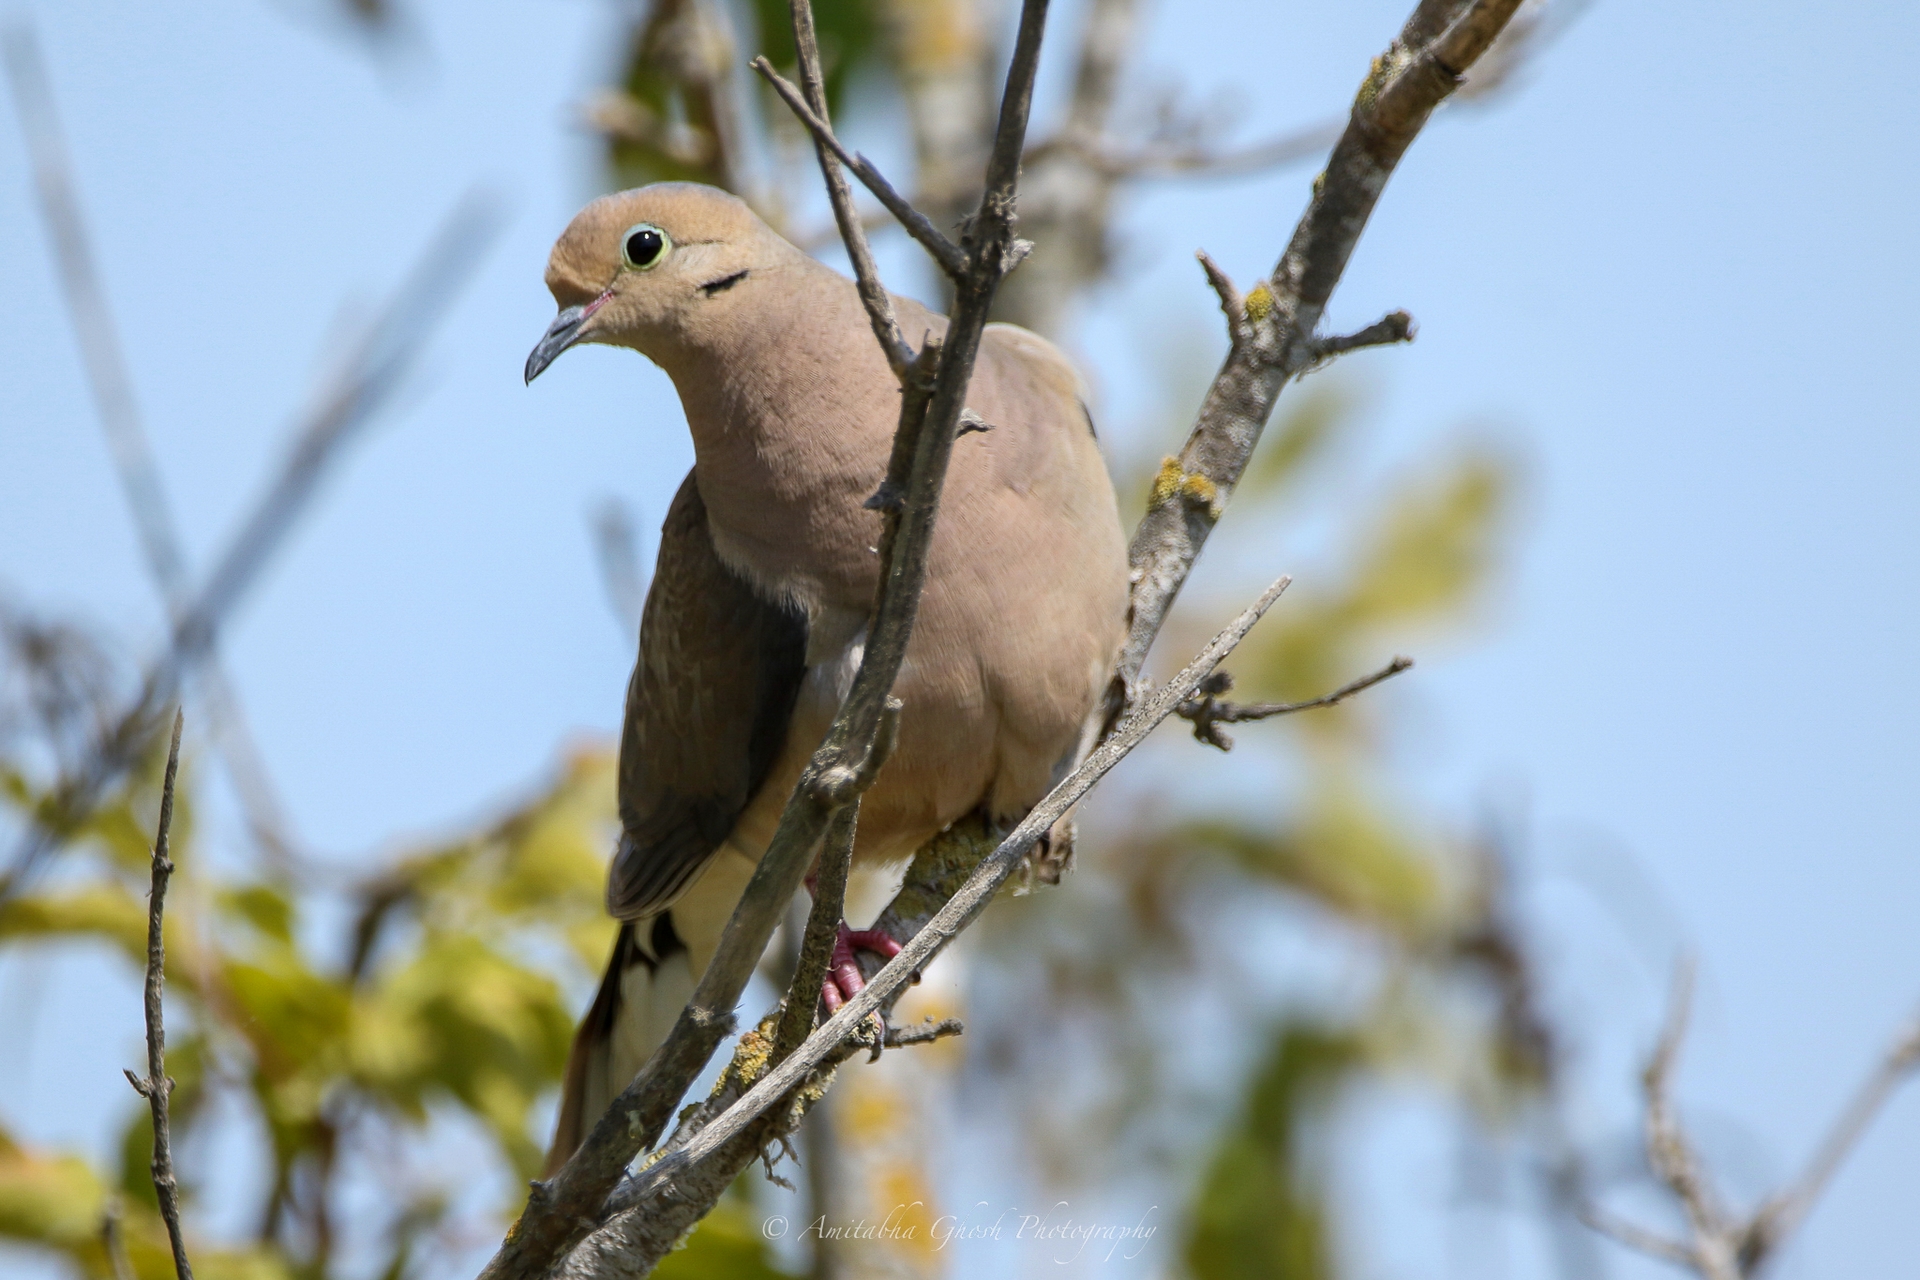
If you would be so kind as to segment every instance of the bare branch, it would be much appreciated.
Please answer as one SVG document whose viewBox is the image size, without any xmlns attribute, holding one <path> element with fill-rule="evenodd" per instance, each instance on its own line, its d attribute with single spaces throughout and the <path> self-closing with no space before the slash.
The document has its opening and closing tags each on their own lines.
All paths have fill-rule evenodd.
<svg viewBox="0 0 1920 1280">
<path fill-rule="evenodd" d="M 153 1134 L 151 1176 L 169 1236 L 177 1280 L 192 1280 L 192 1269 L 185 1250 L 177 1188 L 170 1148 L 169 1098 L 175 1083 L 165 1073 L 165 1039 L 163 1017 L 164 971 L 163 913 L 168 882 L 174 868 L 169 856 L 170 832 L 184 716 L 176 711 L 163 784 L 157 833 L 152 853 L 147 955 L 144 996 L 148 1070 L 144 1079 L 126 1071 L 129 1082 L 149 1103 Z"/>
<path fill-rule="evenodd" d="M 1647 1154 L 1650 1165 L 1684 1210 L 1693 1234 L 1697 1268 L 1709 1280 L 1741 1280 L 1724 1208 L 1672 1107 L 1669 1082 L 1690 1014 L 1694 969 L 1690 956 L 1677 966 L 1666 1025 L 1643 1073 Z"/>
<path fill-rule="evenodd" d="M 1218 730 L 1216 725 L 1257 721 L 1308 710 L 1331 707 L 1414 666 L 1412 658 L 1396 656 L 1383 668 L 1346 684 L 1330 693 L 1311 700 L 1289 703 L 1237 704 L 1217 701 L 1217 696 L 1231 689 L 1232 677 L 1227 672 L 1216 672 L 1198 687 L 1198 697 L 1186 700 L 1176 710 L 1177 715 L 1193 723 L 1195 739 L 1224 751 L 1232 749 L 1232 739 Z"/>
<path fill-rule="evenodd" d="M 889 1026 L 885 1036 L 885 1046 L 890 1049 L 935 1042 L 940 1039 L 964 1034 L 964 1023 L 958 1018 L 947 1018 L 937 1021 L 928 1018 L 920 1026 L 902 1028 Z"/>
<path fill-rule="evenodd" d="M 1315 345 L 1318 358 L 1323 361 L 1339 354 L 1364 347 L 1396 344 L 1413 340 L 1416 332 L 1412 317 L 1403 310 L 1396 310 L 1370 325 L 1350 335 L 1328 337 L 1318 340 Z"/>
<path fill-rule="evenodd" d="M 949 277 L 956 278 L 967 270 L 967 255 L 906 200 L 863 155 L 850 152 L 838 141 L 829 124 L 809 106 L 799 90 L 778 73 L 763 56 L 750 64 L 765 78 L 820 144 L 861 180 L 909 234 L 925 248 Z M 834 209 L 844 237 L 849 222 L 843 220 L 837 200 Z M 852 225 L 860 225 L 856 214 Z"/>
<path fill-rule="evenodd" d="M 1795 1183 L 1765 1202 L 1740 1234 L 1738 1253 L 1744 1270 L 1754 1272 L 1801 1223 L 1893 1092 L 1920 1069 L 1920 1017 L 1916 1017 L 1898 1036 L 1876 1068 L 1843 1111 Z"/>
<path fill-rule="evenodd" d="M 101 1244 L 110 1266 L 114 1280 L 138 1280 L 126 1248 L 124 1233 L 124 1203 L 119 1194 L 115 1193 L 108 1196 L 101 1220 Z"/>
<path fill-rule="evenodd" d="M 1234 334 L 1234 348 L 1207 393 L 1186 444 L 1172 466 L 1172 484 L 1156 484 L 1154 500 L 1133 541 L 1130 558 L 1134 570 L 1133 623 L 1115 681 L 1114 699 L 1122 700 L 1137 681 L 1154 638 L 1248 462 L 1282 389 L 1321 357 L 1316 330 L 1387 180 L 1433 111 L 1511 17 L 1520 0 L 1422 0 L 1400 35 L 1362 83 L 1349 119 L 1273 276 L 1248 292 L 1244 300 L 1249 329 Z"/>
<path fill-rule="evenodd" d="M 793 4 L 791 17 L 807 114 L 821 122 L 825 134 L 815 133 L 815 150 L 840 235 L 854 270 L 860 295 L 876 337 L 896 378 L 904 383 L 915 352 L 902 333 L 867 240 L 863 222 L 855 207 L 852 192 L 829 140 L 831 136 L 823 70 L 810 5 Z M 753 64 L 764 76 L 773 74 L 770 65 L 763 56 Z"/>
<path fill-rule="evenodd" d="M 1766 1200 L 1751 1216 L 1741 1221 L 1726 1212 L 1675 1113 L 1670 1098 L 1670 1078 L 1684 1033 L 1692 985 L 1692 961 L 1684 959 L 1677 970 L 1666 1025 L 1644 1072 L 1646 1144 L 1650 1166 L 1684 1211 L 1690 1228 L 1690 1242 L 1673 1241 L 1614 1216 L 1595 1205 L 1583 1202 L 1579 1216 L 1592 1228 L 1633 1249 L 1690 1267 L 1706 1280 L 1747 1280 L 1757 1273 L 1798 1226 L 1895 1089 L 1920 1069 L 1920 1016 L 1906 1026 L 1844 1110 L 1795 1183 Z"/>
</svg>

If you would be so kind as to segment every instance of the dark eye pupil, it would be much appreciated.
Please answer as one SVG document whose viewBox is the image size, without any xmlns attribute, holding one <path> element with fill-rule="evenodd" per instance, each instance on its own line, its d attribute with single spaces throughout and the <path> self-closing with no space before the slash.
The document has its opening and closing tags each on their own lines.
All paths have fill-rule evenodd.
<svg viewBox="0 0 1920 1280">
<path fill-rule="evenodd" d="M 664 243 L 662 235 L 657 230 L 645 229 L 633 233 L 626 241 L 626 254 L 630 262 L 637 266 L 649 266 L 660 253 Z"/>
</svg>

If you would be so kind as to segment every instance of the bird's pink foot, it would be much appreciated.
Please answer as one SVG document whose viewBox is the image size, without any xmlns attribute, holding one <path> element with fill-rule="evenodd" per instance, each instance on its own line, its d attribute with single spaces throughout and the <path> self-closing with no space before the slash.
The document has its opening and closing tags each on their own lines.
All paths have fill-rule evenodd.
<svg viewBox="0 0 1920 1280">
<path fill-rule="evenodd" d="M 889 960 L 900 953 L 901 945 L 882 930 L 853 930 L 843 920 L 838 928 L 826 978 L 822 986 L 822 997 L 829 1016 L 864 988 L 865 983 L 854 954 L 856 950 L 866 950 Z"/>
</svg>

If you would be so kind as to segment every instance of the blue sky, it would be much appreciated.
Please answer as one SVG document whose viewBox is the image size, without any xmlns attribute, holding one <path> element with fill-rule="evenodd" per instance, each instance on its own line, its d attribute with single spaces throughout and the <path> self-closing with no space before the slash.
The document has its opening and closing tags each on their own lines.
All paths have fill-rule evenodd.
<svg viewBox="0 0 1920 1280">
<path fill-rule="evenodd" d="M 1507 442 L 1530 476 L 1517 562 L 1472 642 L 1440 645 L 1403 684 L 1421 726 L 1399 764 L 1421 793 L 1466 815 L 1487 795 L 1525 794 L 1555 992 L 1584 1029 L 1586 1120 L 1602 1135 L 1631 1122 L 1630 1069 L 1653 1034 L 1669 950 L 1684 942 L 1702 958 L 1702 997 L 1680 1084 L 1752 1191 L 1792 1168 L 1920 993 L 1920 819 L 1906 787 L 1919 771 L 1920 428 L 1908 355 L 1920 268 L 1914 120 L 1920 91 L 1897 57 L 1920 42 L 1920 10 L 1893 4 L 1596 2 L 1507 99 L 1436 120 L 1396 176 L 1331 308 L 1336 329 L 1405 306 L 1421 323 L 1416 344 L 1348 362 L 1375 396 L 1362 473 L 1385 477 L 1470 430 Z M 519 367 L 553 309 L 540 280 L 547 246 L 594 184 L 592 145 L 570 125 L 573 103 L 597 81 L 611 10 L 589 0 L 414 5 L 419 53 L 383 63 L 283 6 L 244 0 L 163 9 L 65 0 L 24 7 L 38 25 L 139 398 L 195 563 L 203 568 L 270 471 L 342 316 L 365 312 L 400 275 L 460 193 L 478 182 L 504 199 L 509 217 L 397 410 L 354 450 L 226 636 L 228 662 L 300 831 L 319 848 L 357 859 L 472 816 L 542 773 L 568 735 L 613 732 L 630 655 L 596 580 L 584 517 L 612 494 L 655 523 L 692 454 L 666 379 L 624 352 L 584 349 L 529 391 Z M 93 416 L 9 107 L 0 153 L 0 582 L 41 607 L 79 612 L 144 646 L 160 621 Z M 1122 280 L 1093 301 L 1075 339 L 1116 425 L 1138 412 L 1142 341 L 1218 343 L 1218 321 L 1189 255 L 1202 245 L 1243 282 L 1268 269 L 1303 203 L 1307 170 L 1257 180 L 1160 188 L 1127 207 Z M 1249 137 L 1339 111 L 1404 13 L 1383 0 L 1324 6 L 1205 2 L 1156 9 L 1144 79 L 1233 95 Z M 130 984 L 76 960 L 28 1002 L 18 966 L 0 966 L 0 1018 L 35 1017 L 32 1043 L 0 1046 L 6 1124 L 38 1139 L 101 1144 L 126 1103 L 117 1073 L 138 1015 Z M 1920 1097 L 1898 1098 L 1809 1224 L 1782 1274 L 1836 1277 L 1905 1273 L 1920 1256 Z M 1440 1275 L 1436 1216 L 1391 1206 L 1441 1200 L 1448 1158 L 1431 1122 L 1408 1110 L 1370 1128 L 1354 1195 L 1392 1225 L 1358 1245 L 1363 1276 Z M 1580 885 L 1625 865 L 1656 922 L 1638 942 Z M 1193 599 L 1235 567 L 1202 564 Z M 887 157 L 900 141 L 882 132 L 855 141 Z"/>
</svg>

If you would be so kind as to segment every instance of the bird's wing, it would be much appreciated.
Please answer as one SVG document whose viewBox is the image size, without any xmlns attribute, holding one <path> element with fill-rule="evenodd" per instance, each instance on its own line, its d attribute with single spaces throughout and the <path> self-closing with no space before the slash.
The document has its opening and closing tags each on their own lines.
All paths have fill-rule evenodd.
<svg viewBox="0 0 1920 1280">
<path fill-rule="evenodd" d="M 767 599 L 719 559 L 713 547 L 704 504 L 690 472 L 670 507 L 642 620 L 639 656 L 629 684 L 617 782 L 622 834 L 609 877 L 605 903 L 614 917 L 632 921 L 665 910 L 706 866 L 781 754 L 805 670 L 807 620 L 800 608 Z"/>
</svg>

